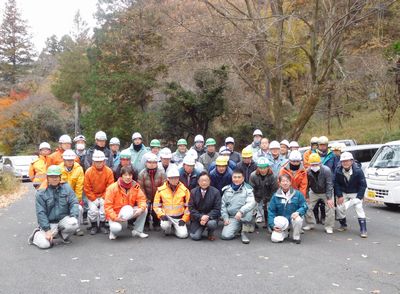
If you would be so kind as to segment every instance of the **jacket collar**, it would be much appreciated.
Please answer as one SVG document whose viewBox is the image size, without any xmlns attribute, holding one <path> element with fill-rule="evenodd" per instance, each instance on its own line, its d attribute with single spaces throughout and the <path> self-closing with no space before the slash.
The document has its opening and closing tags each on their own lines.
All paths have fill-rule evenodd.
<svg viewBox="0 0 400 294">
<path fill-rule="evenodd" d="M 291 187 L 287 194 L 284 193 L 281 188 L 279 188 L 276 193 L 276 197 L 283 198 L 288 200 L 292 198 L 295 194 L 295 190 L 292 188 Z"/>
</svg>

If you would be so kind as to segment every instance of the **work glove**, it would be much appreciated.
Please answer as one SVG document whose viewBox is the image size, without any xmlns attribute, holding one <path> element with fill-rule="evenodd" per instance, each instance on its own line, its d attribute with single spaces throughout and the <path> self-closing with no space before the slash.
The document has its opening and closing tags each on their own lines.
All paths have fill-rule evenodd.
<svg viewBox="0 0 400 294">
<path fill-rule="evenodd" d="M 180 226 L 184 226 L 186 224 L 183 220 L 179 220 L 178 225 Z"/>
<path fill-rule="evenodd" d="M 168 221 L 168 217 L 165 215 L 163 215 L 163 217 L 162 215 L 160 219 L 163 221 Z"/>
</svg>

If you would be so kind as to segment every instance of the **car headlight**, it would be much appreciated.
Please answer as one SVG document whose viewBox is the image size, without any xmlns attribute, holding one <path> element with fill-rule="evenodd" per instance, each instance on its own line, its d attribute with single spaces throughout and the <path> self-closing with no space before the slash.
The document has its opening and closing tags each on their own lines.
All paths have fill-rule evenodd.
<svg viewBox="0 0 400 294">
<path fill-rule="evenodd" d="M 388 180 L 393 181 L 400 181 L 400 172 L 392 172 L 394 173 L 390 173 L 387 177 Z"/>
</svg>

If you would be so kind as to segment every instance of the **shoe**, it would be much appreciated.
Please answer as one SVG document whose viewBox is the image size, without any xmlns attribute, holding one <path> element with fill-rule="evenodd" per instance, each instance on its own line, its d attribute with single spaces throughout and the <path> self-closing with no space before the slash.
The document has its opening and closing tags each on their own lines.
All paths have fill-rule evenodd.
<svg viewBox="0 0 400 294">
<path fill-rule="evenodd" d="M 66 244 L 70 244 L 71 242 L 72 241 L 68 238 L 61 238 L 62 242 L 62 243 Z"/>
<path fill-rule="evenodd" d="M 293 239 L 293 243 L 297 244 L 301 244 L 301 239 L 296 239 L 298 240 Z"/>
<path fill-rule="evenodd" d="M 99 229 L 101 233 L 105 234 L 109 234 L 109 229 L 106 227 L 105 222 L 100 222 L 100 227 Z"/>
<path fill-rule="evenodd" d="M 79 227 L 75 232 L 75 235 L 80 236 L 84 236 L 84 234 L 83 229 L 82 231 Z"/>
<path fill-rule="evenodd" d="M 33 241 L 34 237 L 35 234 L 41 230 L 39 228 L 35 228 L 31 235 L 30 235 L 28 239 L 28 243 L 29 245 L 33 245 Z"/>
<path fill-rule="evenodd" d="M 333 229 L 329 227 L 327 228 L 325 228 L 325 232 L 328 234 L 333 234 Z"/>
<path fill-rule="evenodd" d="M 309 231 L 314 229 L 314 226 L 312 225 L 307 225 L 303 227 L 304 232 L 305 231 Z"/>
<path fill-rule="evenodd" d="M 134 229 L 134 223 L 133 219 L 129 219 L 131 220 L 128 220 L 127 225 L 127 229 L 131 231 Z"/>
<path fill-rule="evenodd" d="M 109 239 L 112 240 L 114 240 L 118 237 L 110 231 L 109 235 Z"/>
<path fill-rule="evenodd" d="M 241 240 L 243 244 L 249 244 L 250 242 L 249 238 L 247 237 L 246 233 L 242 232 L 241 235 Z"/>
<path fill-rule="evenodd" d="M 321 220 L 321 224 L 324 225 L 325 225 L 325 218 L 322 218 Z"/>
<path fill-rule="evenodd" d="M 97 225 L 97 223 L 91 223 L 90 231 L 90 235 L 94 235 L 98 233 L 99 229 Z"/>
<path fill-rule="evenodd" d="M 256 219 L 256 223 L 262 223 L 263 219 L 262 216 L 258 216 Z"/>
<path fill-rule="evenodd" d="M 146 238 L 149 236 L 148 234 L 134 230 L 132 230 L 132 235 L 133 237 Z"/>
<path fill-rule="evenodd" d="M 337 231 L 342 232 L 346 231 L 347 229 L 347 222 L 346 218 L 342 218 L 344 219 L 340 219 L 338 220 L 340 224 L 340 226 L 337 230 Z"/>
<path fill-rule="evenodd" d="M 368 237 L 367 232 L 366 223 L 366 219 L 364 218 L 359 218 L 358 221 L 359 221 L 360 229 L 360 237 L 362 238 L 366 238 Z"/>
<path fill-rule="evenodd" d="M 215 239 L 217 238 L 213 235 L 208 235 L 208 240 L 213 241 L 217 240 Z"/>
</svg>

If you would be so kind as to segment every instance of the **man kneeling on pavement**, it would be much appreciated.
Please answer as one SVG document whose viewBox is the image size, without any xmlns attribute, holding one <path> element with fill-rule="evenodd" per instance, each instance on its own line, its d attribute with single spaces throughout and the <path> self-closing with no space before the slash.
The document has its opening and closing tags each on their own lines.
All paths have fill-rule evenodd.
<svg viewBox="0 0 400 294">
<path fill-rule="evenodd" d="M 36 194 L 36 199 L 35 203 L 36 209 L 36 215 L 38 220 L 39 228 L 35 229 L 29 238 L 28 243 L 32 245 L 32 244 L 42 249 L 46 249 L 52 247 L 54 243 L 53 238 L 60 236 L 62 241 L 65 243 L 70 243 L 69 236 L 75 232 L 79 228 L 78 219 L 79 214 L 78 201 L 74 192 L 71 188 L 68 183 L 61 183 L 61 167 L 53 165 L 47 169 L 47 187 L 38 190 Z"/>
</svg>

